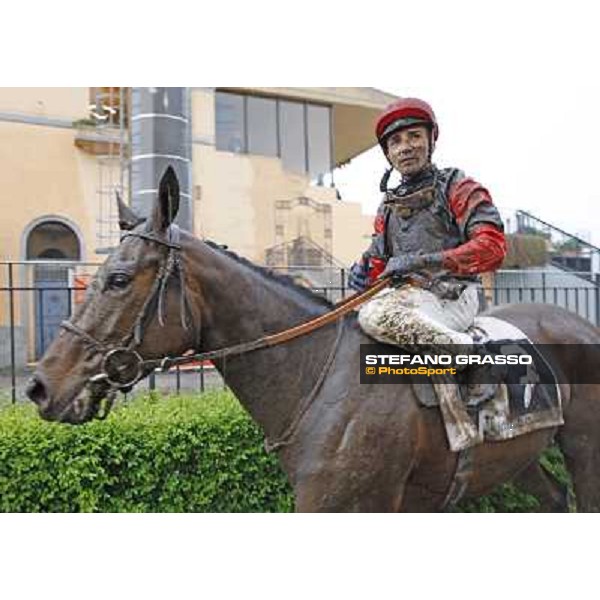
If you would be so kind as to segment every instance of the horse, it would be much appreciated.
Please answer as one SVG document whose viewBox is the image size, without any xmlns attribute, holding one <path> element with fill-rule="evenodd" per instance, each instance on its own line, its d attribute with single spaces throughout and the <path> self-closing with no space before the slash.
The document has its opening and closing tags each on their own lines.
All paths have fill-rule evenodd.
<svg viewBox="0 0 600 600">
<path fill-rule="evenodd" d="M 174 171 L 169 167 L 162 178 L 149 218 L 142 220 L 120 201 L 121 243 L 102 265 L 88 289 L 85 300 L 46 351 L 26 390 L 43 419 L 79 425 L 101 415 L 104 399 L 119 385 L 105 375 L 108 356 L 136 354 L 144 368 L 131 381 L 147 375 L 162 358 L 247 344 L 248 352 L 221 353 L 214 363 L 232 391 L 264 433 L 268 444 L 275 451 L 292 487 L 297 511 L 428 512 L 446 510 L 448 493 L 455 479 L 459 455 L 449 450 L 439 410 L 421 406 L 410 384 L 382 385 L 360 384 L 359 351 L 361 344 L 373 343 L 358 326 L 355 312 L 284 344 L 251 348 L 252 342 L 329 313 L 333 304 L 287 277 L 256 265 L 217 244 L 200 240 L 173 224 L 179 205 L 179 187 Z M 522 329 L 533 342 L 559 345 L 553 357 L 569 383 L 561 383 L 565 425 L 532 432 L 504 442 L 485 442 L 472 449 L 471 475 L 465 498 L 476 498 L 515 478 L 543 496 L 541 510 L 568 510 L 563 487 L 538 463 L 541 453 L 553 443 L 559 444 L 572 479 L 579 511 L 600 510 L 600 393 L 598 385 L 573 383 L 577 365 L 569 344 L 600 344 L 600 331 L 590 323 L 564 309 L 549 305 L 522 304 L 499 307 L 489 313 Z M 117 361 L 117 369 L 129 369 Z"/>
</svg>

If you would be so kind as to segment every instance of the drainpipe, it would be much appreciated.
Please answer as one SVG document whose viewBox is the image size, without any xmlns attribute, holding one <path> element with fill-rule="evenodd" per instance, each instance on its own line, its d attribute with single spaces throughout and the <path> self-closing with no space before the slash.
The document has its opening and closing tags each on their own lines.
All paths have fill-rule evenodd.
<svg viewBox="0 0 600 600">
<path fill-rule="evenodd" d="M 193 232 L 193 218 L 191 198 L 191 152 L 190 101 L 188 88 L 162 88 L 158 87 L 138 88 L 133 87 L 131 94 L 131 207 L 139 216 L 148 217 L 158 191 L 158 183 L 163 173 L 169 165 L 173 167 L 179 179 L 181 195 L 179 212 L 175 222 L 184 229 Z"/>
</svg>

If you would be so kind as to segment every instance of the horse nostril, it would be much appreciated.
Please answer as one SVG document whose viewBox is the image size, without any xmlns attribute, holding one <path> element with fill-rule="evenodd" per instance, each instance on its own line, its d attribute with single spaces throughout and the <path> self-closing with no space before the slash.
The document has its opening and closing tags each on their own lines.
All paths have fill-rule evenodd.
<svg viewBox="0 0 600 600">
<path fill-rule="evenodd" d="M 48 397 L 46 387 L 38 375 L 33 375 L 27 384 L 25 392 L 29 399 L 42 408 L 48 401 Z"/>
</svg>

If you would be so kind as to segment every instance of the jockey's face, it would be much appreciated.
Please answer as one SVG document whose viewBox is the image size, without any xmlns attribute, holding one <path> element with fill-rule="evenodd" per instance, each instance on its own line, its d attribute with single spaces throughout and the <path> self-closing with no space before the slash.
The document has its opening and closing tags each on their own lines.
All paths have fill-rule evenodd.
<svg viewBox="0 0 600 600">
<path fill-rule="evenodd" d="M 390 136 L 387 142 L 387 151 L 388 157 L 393 167 L 400 172 L 402 176 L 410 176 L 419 172 L 429 165 L 430 161 L 430 148 L 429 150 L 430 138 L 429 129 L 423 125 L 418 125 L 400 130 Z"/>
</svg>

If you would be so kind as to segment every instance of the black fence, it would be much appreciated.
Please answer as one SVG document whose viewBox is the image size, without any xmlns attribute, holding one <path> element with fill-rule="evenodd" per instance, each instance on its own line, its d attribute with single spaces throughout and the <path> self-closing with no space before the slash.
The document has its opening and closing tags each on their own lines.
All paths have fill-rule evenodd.
<svg viewBox="0 0 600 600">
<path fill-rule="evenodd" d="M 75 262 L 31 261 L 0 263 L 0 399 L 3 395 L 13 402 L 23 397 L 23 388 L 34 366 L 60 329 L 60 325 L 84 299 L 88 283 L 94 275 L 98 265 Z M 557 271 L 500 271 L 496 273 L 494 285 L 486 294 L 494 305 L 530 302 L 559 305 L 600 326 L 600 276 L 596 275 L 590 280 L 588 272 L 585 276 Z M 174 369 L 167 373 L 155 373 L 136 386 L 136 390 L 153 389 L 181 392 L 193 392 L 225 387 L 225 383 L 209 362 Z M 300 283 L 336 302 L 354 292 L 347 287 L 347 273 L 346 269 L 306 267 L 279 269 L 288 273 Z"/>
</svg>

